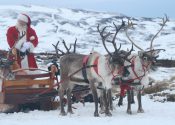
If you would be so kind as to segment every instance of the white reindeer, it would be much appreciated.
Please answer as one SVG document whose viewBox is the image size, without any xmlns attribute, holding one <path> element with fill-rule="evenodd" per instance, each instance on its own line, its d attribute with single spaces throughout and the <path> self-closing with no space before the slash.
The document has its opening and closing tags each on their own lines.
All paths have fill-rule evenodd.
<svg viewBox="0 0 175 125">
<path fill-rule="evenodd" d="M 134 41 L 129 37 L 128 32 L 128 30 L 131 26 L 132 28 L 134 24 L 128 20 L 128 25 L 125 31 L 127 37 L 132 44 L 140 50 L 138 53 L 138 55 L 136 54 L 128 56 L 129 62 L 127 61 L 125 61 L 124 65 L 127 66 L 128 64 L 128 69 L 129 73 L 128 80 L 124 80 L 123 83 L 128 83 L 129 86 L 131 82 L 133 86 L 137 91 L 139 93 L 137 94 L 138 104 L 138 111 L 136 112 L 140 113 L 144 112 L 143 107 L 142 109 L 141 96 L 141 91 L 143 88 L 143 87 L 148 85 L 149 83 L 149 79 L 148 74 L 151 66 L 156 62 L 156 58 L 158 57 L 158 53 L 164 49 L 153 49 L 153 42 L 157 36 L 163 28 L 168 20 L 167 15 L 166 18 L 162 18 L 163 22 L 161 25 L 161 27 L 158 31 L 153 37 L 151 41 L 150 48 L 149 52 L 144 50 L 134 43 Z M 131 114 L 132 113 L 131 108 L 131 91 L 129 90 L 127 91 L 128 97 L 128 104 L 127 113 Z M 119 102 L 119 106 L 121 104 L 122 100 L 122 98 L 120 98 Z"/>
</svg>

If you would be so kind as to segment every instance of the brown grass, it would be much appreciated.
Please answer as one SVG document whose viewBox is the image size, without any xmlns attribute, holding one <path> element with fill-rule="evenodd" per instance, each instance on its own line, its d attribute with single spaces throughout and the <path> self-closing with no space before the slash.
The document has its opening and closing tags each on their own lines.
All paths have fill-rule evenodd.
<svg viewBox="0 0 175 125">
<path fill-rule="evenodd" d="M 146 94 L 150 94 L 160 92 L 168 88 L 169 84 L 170 83 L 165 83 L 167 82 L 163 83 L 158 83 L 154 85 L 144 89 L 144 93 Z"/>
</svg>

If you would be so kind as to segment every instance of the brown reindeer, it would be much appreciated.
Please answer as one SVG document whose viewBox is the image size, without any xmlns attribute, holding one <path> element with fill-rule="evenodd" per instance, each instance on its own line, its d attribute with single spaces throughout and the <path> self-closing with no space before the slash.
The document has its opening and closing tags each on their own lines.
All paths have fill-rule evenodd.
<svg viewBox="0 0 175 125">
<path fill-rule="evenodd" d="M 15 62 L 15 58 L 13 54 L 12 55 L 11 51 L 7 52 L 8 51 L 0 51 L 0 75 L 1 79 L 5 79 L 10 80 L 14 79 L 14 75 L 11 71 L 11 67 L 14 63 Z"/>
<path fill-rule="evenodd" d="M 11 60 L 7 58 L 7 53 L 9 52 L 5 52 L 5 53 L 2 51 L 0 51 L 0 97 L 2 93 L 3 94 L 2 92 L 1 94 L 3 87 L 2 89 L 3 85 L 3 80 L 11 80 L 15 79 L 15 77 L 13 73 L 11 71 L 11 66 L 14 62 L 14 60 Z M 14 105 L 8 104 L 4 104 L 0 102 L 0 112 L 11 112 L 12 109 L 13 111 Z"/>
<path fill-rule="evenodd" d="M 100 32 L 99 25 L 97 28 L 100 35 L 101 36 L 103 45 L 108 53 L 107 57 L 96 52 L 94 52 L 91 54 L 87 56 L 88 55 L 76 54 L 67 54 L 61 57 L 60 60 L 60 73 L 61 83 L 60 87 L 59 92 L 61 107 L 61 115 L 66 115 L 66 113 L 64 109 L 63 98 L 63 97 L 66 91 L 68 103 L 68 113 L 73 113 L 71 103 L 71 92 L 75 85 L 82 85 L 89 86 L 92 92 L 95 104 L 95 109 L 94 116 L 99 116 L 98 109 L 98 97 L 101 96 L 97 93 L 97 89 L 100 89 L 103 99 L 105 107 L 105 113 L 107 116 L 111 116 L 111 114 L 109 110 L 109 103 L 108 98 L 109 100 L 108 92 L 111 88 L 114 77 L 120 75 L 119 72 L 121 65 L 120 65 L 122 61 L 124 62 L 125 57 L 121 57 L 120 50 L 120 46 L 118 50 L 115 41 L 117 33 L 124 27 L 124 23 L 122 20 L 122 24 L 118 27 L 114 24 L 116 31 L 112 40 L 112 41 L 108 40 L 107 38 L 113 34 L 109 32 L 105 34 L 105 29 L 108 27 L 104 27 Z M 113 44 L 115 51 L 112 53 L 108 50 L 105 44 L 106 41 L 110 42 Z M 126 53 L 127 57 L 130 54 Z M 86 76 L 83 75 L 86 74 Z"/>
</svg>

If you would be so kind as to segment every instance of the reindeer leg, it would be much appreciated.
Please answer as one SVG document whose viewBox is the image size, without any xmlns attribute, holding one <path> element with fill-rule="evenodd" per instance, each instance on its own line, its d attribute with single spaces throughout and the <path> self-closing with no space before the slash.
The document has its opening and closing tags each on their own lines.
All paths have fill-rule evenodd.
<svg viewBox="0 0 175 125">
<path fill-rule="evenodd" d="M 112 116 L 112 115 L 109 110 L 109 106 L 108 95 L 106 89 L 104 89 L 103 92 L 103 96 L 105 108 L 105 115 L 108 116 Z"/>
<path fill-rule="evenodd" d="M 95 83 L 91 83 L 91 88 L 92 92 L 95 105 L 95 110 L 94 115 L 95 117 L 99 117 L 98 108 L 98 97 L 96 88 L 94 84 Z"/>
<path fill-rule="evenodd" d="M 113 110 L 113 104 L 112 97 L 112 93 L 111 89 L 109 89 L 107 94 L 108 94 L 109 107 L 110 110 Z"/>
<path fill-rule="evenodd" d="M 138 100 L 138 111 L 136 112 L 140 113 L 144 113 L 144 111 L 142 107 L 141 96 L 141 90 L 138 90 L 137 98 Z"/>
<path fill-rule="evenodd" d="M 134 98 L 134 91 L 135 90 L 131 89 L 131 104 L 134 104 L 135 103 Z"/>
<path fill-rule="evenodd" d="M 60 102 L 61 110 L 60 115 L 65 116 L 66 114 L 65 110 L 64 109 L 64 100 L 63 102 L 64 98 L 63 100 L 64 96 L 64 91 L 63 88 L 62 90 L 60 86 L 59 92 Z"/>
<path fill-rule="evenodd" d="M 67 112 L 71 114 L 73 114 L 72 107 L 71 93 L 70 87 L 69 90 L 68 88 L 66 92 L 67 94 L 68 107 L 68 111 Z"/>
<path fill-rule="evenodd" d="M 128 103 L 127 112 L 128 114 L 132 114 L 131 107 L 131 90 L 127 90 L 127 97 Z"/>
<path fill-rule="evenodd" d="M 123 106 L 123 96 L 120 95 L 118 103 L 119 108 L 122 104 Z"/>
<path fill-rule="evenodd" d="M 103 95 L 100 95 L 100 99 L 99 97 L 100 101 L 100 112 L 99 110 L 100 114 L 103 114 L 105 110 L 104 107 Z"/>
</svg>

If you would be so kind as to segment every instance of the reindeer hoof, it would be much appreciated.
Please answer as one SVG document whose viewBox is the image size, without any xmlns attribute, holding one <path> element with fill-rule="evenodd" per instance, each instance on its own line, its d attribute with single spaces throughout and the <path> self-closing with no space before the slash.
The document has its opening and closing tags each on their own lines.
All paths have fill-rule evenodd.
<svg viewBox="0 0 175 125">
<path fill-rule="evenodd" d="M 66 112 L 61 112 L 60 115 L 62 116 L 66 116 L 67 115 Z"/>
<path fill-rule="evenodd" d="M 132 112 L 131 110 L 127 110 L 127 114 L 130 114 L 131 116 Z"/>
<path fill-rule="evenodd" d="M 98 112 L 94 112 L 94 116 L 96 117 L 100 117 L 99 116 Z"/>
<path fill-rule="evenodd" d="M 113 111 L 113 106 L 112 107 L 111 105 L 110 110 Z"/>
<path fill-rule="evenodd" d="M 138 108 L 137 113 L 144 113 L 144 110 L 143 109 L 139 109 Z"/>
<path fill-rule="evenodd" d="M 105 112 L 105 115 L 110 117 L 111 116 L 112 116 L 111 112 L 107 112 L 106 114 Z"/>
<path fill-rule="evenodd" d="M 98 112 L 101 114 L 105 113 L 104 109 L 102 109 Z"/>
<path fill-rule="evenodd" d="M 71 110 L 69 110 L 68 113 L 73 114 L 75 113 Z"/>
</svg>

